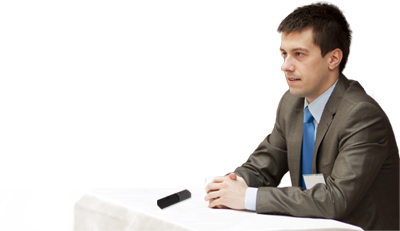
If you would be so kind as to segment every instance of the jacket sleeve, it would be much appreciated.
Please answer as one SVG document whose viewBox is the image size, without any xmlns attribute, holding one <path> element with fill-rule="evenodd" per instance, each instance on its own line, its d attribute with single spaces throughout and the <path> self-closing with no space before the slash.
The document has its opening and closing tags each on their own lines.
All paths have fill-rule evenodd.
<svg viewBox="0 0 400 231">
<path fill-rule="evenodd" d="M 388 151 L 388 144 L 387 131 L 390 126 L 389 122 L 383 112 L 376 106 L 370 103 L 362 102 L 352 106 L 347 112 L 342 115 L 338 116 L 342 121 L 339 131 L 339 140 L 338 147 L 339 152 L 334 163 L 331 174 L 326 179 L 326 185 L 322 184 L 318 184 L 309 190 L 304 190 L 299 187 L 273 188 L 275 187 L 260 187 L 258 191 L 256 209 L 257 213 L 284 214 L 303 217 L 319 217 L 335 219 L 341 219 L 349 214 L 357 205 L 368 190 L 381 168 L 386 158 Z M 267 153 L 273 152 L 275 154 L 260 154 L 256 152 L 255 157 L 250 157 L 250 168 L 254 175 L 258 174 L 264 177 L 255 178 L 262 179 L 262 183 L 267 183 L 274 180 L 274 177 L 280 176 L 281 172 L 275 167 L 270 166 L 282 162 L 277 153 L 284 153 L 275 147 L 274 149 L 268 139 L 263 142 L 263 150 L 268 149 Z M 268 157 L 260 161 L 259 155 Z M 257 180 L 256 183 L 261 186 L 261 183 Z M 267 171 L 267 173 L 260 173 L 260 171 Z M 268 163 L 267 167 L 261 164 Z"/>
</svg>

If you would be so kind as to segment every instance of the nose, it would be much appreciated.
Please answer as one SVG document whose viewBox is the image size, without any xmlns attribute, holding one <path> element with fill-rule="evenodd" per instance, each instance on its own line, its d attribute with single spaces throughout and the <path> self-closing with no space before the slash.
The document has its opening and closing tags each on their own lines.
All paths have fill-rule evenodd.
<svg viewBox="0 0 400 231">
<path fill-rule="evenodd" d="M 289 54 L 285 59 L 283 65 L 281 66 L 281 70 L 285 72 L 293 72 L 295 70 L 294 67 L 292 58 Z"/>
</svg>

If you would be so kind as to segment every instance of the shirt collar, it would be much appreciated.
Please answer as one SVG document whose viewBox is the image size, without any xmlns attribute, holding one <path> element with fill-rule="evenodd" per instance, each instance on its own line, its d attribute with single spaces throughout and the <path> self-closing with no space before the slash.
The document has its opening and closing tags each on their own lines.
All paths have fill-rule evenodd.
<svg viewBox="0 0 400 231">
<path fill-rule="evenodd" d="M 317 122 L 319 124 L 322 114 L 326 104 L 330 97 L 338 81 L 338 79 L 332 86 L 321 95 L 309 104 L 305 97 L 305 99 L 304 108 L 308 106 L 310 112 L 313 117 Z"/>
</svg>

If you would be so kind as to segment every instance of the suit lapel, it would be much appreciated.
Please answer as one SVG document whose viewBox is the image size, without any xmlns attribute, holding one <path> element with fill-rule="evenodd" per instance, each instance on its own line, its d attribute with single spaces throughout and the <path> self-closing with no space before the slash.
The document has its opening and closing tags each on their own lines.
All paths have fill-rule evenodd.
<svg viewBox="0 0 400 231">
<path fill-rule="evenodd" d="M 312 170 L 312 174 L 316 174 L 317 173 L 316 168 L 316 163 L 318 152 L 319 147 L 326 133 L 329 128 L 334 116 L 334 114 L 332 114 L 328 111 L 324 111 L 319 124 L 318 127 L 317 134 L 315 142 L 313 157 Z"/>
<path fill-rule="evenodd" d="M 312 171 L 313 175 L 317 173 L 316 162 L 319 153 L 318 150 L 333 120 L 339 105 L 345 92 L 349 85 L 348 79 L 342 74 L 340 74 L 339 79 L 324 109 L 318 128 L 315 143 L 313 156 Z"/>
<path fill-rule="evenodd" d="M 288 153 L 288 161 L 290 172 L 291 180 L 293 186 L 300 186 L 300 173 L 301 159 L 302 145 L 303 123 L 304 99 L 305 98 L 299 98 L 291 118 L 291 124 L 289 136 L 288 141 L 289 141 L 288 148 L 289 148 Z"/>
</svg>

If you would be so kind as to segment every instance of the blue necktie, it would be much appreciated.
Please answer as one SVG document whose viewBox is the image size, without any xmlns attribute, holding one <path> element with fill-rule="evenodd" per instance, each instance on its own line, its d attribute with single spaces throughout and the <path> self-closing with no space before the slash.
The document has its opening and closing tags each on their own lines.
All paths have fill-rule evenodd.
<svg viewBox="0 0 400 231">
<path fill-rule="evenodd" d="M 311 174 L 312 166 L 313 155 L 315 139 L 314 138 L 315 129 L 314 125 L 313 120 L 314 119 L 309 110 L 307 105 L 304 111 L 303 130 L 302 156 L 302 174 Z M 303 177 L 302 178 L 302 189 L 306 189 L 305 183 Z"/>
</svg>

